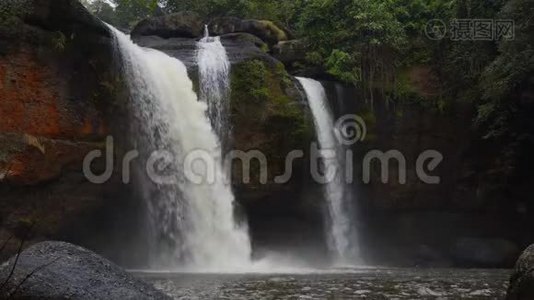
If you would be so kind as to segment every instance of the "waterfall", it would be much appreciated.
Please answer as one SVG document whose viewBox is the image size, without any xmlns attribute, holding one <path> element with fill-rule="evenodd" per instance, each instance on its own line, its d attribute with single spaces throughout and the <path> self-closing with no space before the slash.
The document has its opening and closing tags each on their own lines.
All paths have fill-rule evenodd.
<svg viewBox="0 0 534 300">
<path fill-rule="evenodd" d="M 115 39 L 116 47 L 121 58 L 123 71 L 131 94 L 131 108 L 134 120 L 137 124 L 134 137 L 139 146 L 146 147 L 145 152 L 162 149 L 173 155 L 173 163 L 165 170 L 167 175 L 178 180 L 159 182 L 143 181 L 141 191 L 148 205 L 148 217 L 151 229 L 150 253 L 152 268 L 183 268 L 189 270 L 215 271 L 246 267 L 250 264 L 251 248 L 246 224 L 237 224 L 234 218 L 234 196 L 222 170 L 221 153 L 220 144 L 206 114 L 207 104 L 197 100 L 185 66 L 182 62 L 159 51 L 138 47 L 127 36 L 112 27 Z M 217 159 L 217 167 L 213 176 L 215 180 L 209 182 L 195 183 L 188 181 L 184 175 L 184 163 L 188 154 L 199 150 L 210 158 Z"/>
<path fill-rule="evenodd" d="M 230 88 L 229 83 L 230 67 L 230 63 L 225 49 L 221 42 L 219 37 L 210 37 L 208 29 L 206 24 L 204 37 L 198 43 L 197 59 L 199 71 L 200 100 L 208 103 L 208 113 L 213 126 L 221 141 L 225 144 L 229 136 L 229 126 L 228 122 L 229 108 L 229 94 Z"/>
<path fill-rule="evenodd" d="M 344 181 L 343 172 L 343 153 L 344 147 L 336 138 L 334 130 L 335 123 L 333 115 L 329 108 L 328 102 L 325 90 L 321 83 L 315 80 L 306 78 L 297 78 L 302 85 L 308 98 L 309 105 L 313 115 L 318 141 L 321 149 L 326 150 L 335 150 L 336 157 L 332 159 L 323 158 L 324 170 L 337 170 L 334 180 L 324 184 L 324 196 L 326 201 L 327 211 L 327 239 L 329 249 L 337 263 L 344 264 L 358 262 L 358 254 L 355 227 L 351 219 L 351 208 L 350 201 L 351 195 L 349 187 Z"/>
</svg>

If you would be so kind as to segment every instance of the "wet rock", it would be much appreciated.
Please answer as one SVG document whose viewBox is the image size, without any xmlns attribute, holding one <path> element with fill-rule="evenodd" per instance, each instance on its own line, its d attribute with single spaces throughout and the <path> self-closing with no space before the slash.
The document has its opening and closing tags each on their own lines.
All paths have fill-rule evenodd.
<svg viewBox="0 0 534 300">
<path fill-rule="evenodd" d="M 297 62 L 301 62 L 305 60 L 306 55 L 307 47 L 306 43 L 302 40 L 290 40 L 288 41 L 282 41 L 277 44 L 273 47 L 273 56 L 282 62 L 287 65 L 291 65 Z"/>
<path fill-rule="evenodd" d="M 260 49 L 265 51 L 268 50 L 268 45 L 259 38 L 254 35 L 247 33 L 228 33 L 230 34 L 225 34 L 220 36 L 221 39 L 223 43 L 238 43 L 251 46 L 252 45 Z"/>
<path fill-rule="evenodd" d="M 220 17 L 212 20 L 209 24 L 209 29 L 212 34 L 217 35 L 224 35 L 224 34 L 241 32 L 248 33 L 257 36 L 269 45 L 274 45 L 281 41 L 285 41 L 288 40 L 288 33 L 269 20 L 244 20 L 233 17 Z"/>
<path fill-rule="evenodd" d="M 197 57 L 196 59 L 197 49 L 197 42 L 195 39 L 187 38 L 170 38 L 166 39 L 158 36 L 132 36 L 134 42 L 143 47 L 153 48 L 161 51 L 165 53 L 170 56 L 174 57 L 180 60 L 189 68 L 195 68 L 197 63 Z"/>
<path fill-rule="evenodd" d="M 443 296 L 443 294 L 434 290 L 433 290 L 428 287 L 420 287 L 417 291 L 418 294 L 422 296 L 426 296 L 437 297 Z"/>
<path fill-rule="evenodd" d="M 196 39 L 179 37 L 167 38 L 163 38 L 156 35 L 150 36 L 132 36 L 134 42 L 141 46 L 159 50 L 182 61 L 189 69 L 191 78 L 196 77 L 195 71 L 197 66 L 197 55 L 198 43 Z M 266 45 L 262 40 L 250 34 L 244 33 L 234 33 L 221 35 L 221 41 L 225 47 L 230 63 L 234 64 L 253 59 L 260 59 L 273 65 L 277 63 L 277 60 L 265 53 Z"/>
<path fill-rule="evenodd" d="M 108 218 L 108 214 L 114 214 L 119 206 L 126 211 L 135 204 L 126 199 L 126 189 L 115 176 L 103 185 L 95 185 L 87 180 L 82 169 L 83 159 L 90 151 L 103 149 L 107 135 L 115 136 L 115 145 L 123 145 L 126 127 L 125 107 L 127 92 L 121 72 L 116 71 L 112 37 L 106 25 L 89 13 L 78 0 L 13 0 L 0 2 L 0 103 L 0 193 L 2 198 L 0 208 L 0 228 L 2 238 L 9 241 L 0 255 L 0 259 L 6 259 L 16 251 L 20 240 L 26 238 L 19 234 L 21 226 L 39 222 L 38 226 L 33 226 L 32 237 L 27 242 L 56 238 L 73 240 L 88 246 L 88 239 L 108 235 L 110 231 L 96 228 L 95 222 L 109 229 L 118 215 Z M 100 172 L 100 165 L 96 161 L 93 171 Z M 105 241 L 102 245 L 112 244 Z M 93 243 L 93 249 L 99 248 Z"/>
<path fill-rule="evenodd" d="M 209 24 L 210 35 L 221 36 L 230 34 L 241 33 L 253 35 L 269 45 L 275 45 L 279 42 L 288 40 L 289 35 L 286 31 L 270 21 L 264 20 L 244 20 L 234 17 L 219 17 L 212 20 L 202 20 L 196 13 L 185 11 L 168 15 L 150 18 L 141 21 L 132 31 L 132 37 L 149 36 L 158 36 L 164 38 L 199 38 L 203 36 L 204 32 L 204 24 Z M 253 42 L 257 44 L 262 44 L 255 41 Z M 243 35 L 237 37 L 245 37 Z M 227 38 L 232 38 L 228 35 Z"/>
<path fill-rule="evenodd" d="M 244 183 L 242 166 L 238 163 L 234 164 L 232 172 L 236 198 L 246 210 L 251 232 L 259 249 L 264 245 L 286 251 L 293 250 L 308 258 L 315 257 L 316 253 L 307 252 L 311 249 L 321 249 L 322 237 L 316 233 L 321 231 L 321 200 L 316 197 L 322 194 L 316 190 L 312 182 L 307 181 L 309 161 L 302 159 L 294 165 L 293 175 L 287 184 L 275 184 L 275 176 L 284 173 L 284 157 L 294 149 L 308 150 L 314 136 L 313 123 L 304 97 L 301 96 L 294 81 L 280 62 L 274 63 L 259 56 L 254 59 L 248 59 L 232 65 L 231 78 L 231 122 L 233 126 L 233 148 L 245 151 L 252 149 L 259 150 L 266 155 L 267 184 L 262 184 L 257 175 L 261 173 L 257 166 L 252 171 L 253 176 L 250 182 Z"/>
<path fill-rule="evenodd" d="M 534 244 L 523 251 L 516 263 L 514 271 L 510 280 L 510 283 L 507 294 L 507 300 L 527 300 L 534 299 Z"/>
<path fill-rule="evenodd" d="M 267 46 L 258 39 L 253 39 L 253 35 L 241 34 L 230 34 L 221 36 L 221 41 L 225 47 L 229 59 L 232 64 L 237 64 L 251 60 L 258 59 L 269 64 L 270 66 L 274 66 L 279 62 L 274 58 L 266 53 Z"/>
<path fill-rule="evenodd" d="M 174 38 L 181 37 L 194 38 L 199 37 L 203 34 L 204 24 L 199 15 L 193 12 L 185 11 L 158 17 L 149 18 L 142 21 L 134 28 L 131 34 L 133 36 L 148 36 L 153 35 L 165 38 Z"/>
<path fill-rule="evenodd" d="M 102 22 L 88 12 L 80 2 L 75 0 L 12 0 L 1 4 L 0 8 L 2 8 L 0 26 L 17 24 L 19 19 L 30 25 L 51 31 L 58 30 L 69 30 L 72 32 L 82 29 L 86 31 L 105 35 L 109 35 L 107 28 Z M 7 28 L 7 31 L 16 32 L 16 28 Z"/>
<path fill-rule="evenodd" d="M 147 283 L 135 278 L 113 263 L 94 253 L 81 247 L 62 242 L 43 242 L 32 246 L 21 253 L 16 264 L 13 274 L 2 291 L 3 295 L 14 298 L 36 299 L 171 299 Z M 15 256 L 5 264 L 0 267 L 0 283 L 5 281 L 15 261 Z"/>
</svg>

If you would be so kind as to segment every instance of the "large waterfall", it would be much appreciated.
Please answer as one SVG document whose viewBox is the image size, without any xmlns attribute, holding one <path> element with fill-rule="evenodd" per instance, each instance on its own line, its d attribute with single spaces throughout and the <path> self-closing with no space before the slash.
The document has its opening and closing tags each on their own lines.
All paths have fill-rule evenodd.
<svg viewBox="0 0 534 300">
<path fill-rule="evenodd" d="M 205 28 L 205 36 L 199 41 L 198 46 L 197 57 L 199 72 L 200 99 L 208 104 L 208 112 L 214 128 L 224 145 L 229 136 L 229 125 L 228 121 L 229 111 L 229 86 L 230 64 L 226 51 L 221 42 L 219 37 L 210 37 L 207 25 Z"/>
<path fill-rule="evenodd" d="M 333 255 L 336 262 L 342 264 L 355 263 L 359 263 L 359 256 L 355 228 L 351 218 L 350 191 L 344 177 L 343 158 L 343 146 L 336 138 L 334 130 L 335 122 L 329 106 L 325 90 L 321 83 L 315 80 L 307 78 L 297 78 L 302 85 L 306 93 L 313 116 L 318 140 L 321 149 L 326 150 L 335 150 L 336 156 L 333 158 L 323 158 L 324 170 L 336 170 L 336 176 L 330 181 L 325 183 L 324 188 L 324 194 L 327 206 L 327 237 L 329 249 Z"/>
<path fill-rule="evenodd" d="M 234 218 L 234 197 L 222 169 L 220 144 L 207 116 L 207 104 L 197 100 L 184 63 L 161 52 L 136 46 L 126 35 L 112 28 L 122 61 L 122 66 L 131 94 L 131 107 L 136 129 L 138 147 L 145 147 L 144 151 L 165 150 L 160 157 L 173 155 L 173 163 L 165 171 L 166 177 L 154 181 L 149 169 L 142 169 L 150 175 L 144 176 L 146 182 L 141 182 L 143 195 L 147 202 L 150 227 L 152 268 L 180 268 L 207 271 L 226 270 L 247 267 L 250 263 L 251 249 L 247 226 L 243 224 L 237 224 Z M 188 154 L 196 152 L 206 159 L 217 159 L 216 167 L 211 181 L 206 179 L 201 182 L 192 183 L 184 173 Z M 194 173 L 208 173 L 206 165 L 193 167 Z"/>
</svg>

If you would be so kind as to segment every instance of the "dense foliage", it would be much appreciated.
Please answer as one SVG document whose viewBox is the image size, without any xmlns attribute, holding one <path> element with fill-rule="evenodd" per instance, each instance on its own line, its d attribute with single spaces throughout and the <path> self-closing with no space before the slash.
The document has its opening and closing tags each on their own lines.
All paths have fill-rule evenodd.
<svg viewBox="0 0 534 300">
<path fill-rule="evenodd" d="M 266 19 L 278 22 L 280 24 L 289 28 L 296 24 L 298 15 L 302 10 L 304 0 L 283 1 L 277 0 L 158 0 L 81 0 L 93 13 L 103 20 L 116 26 L 122 27 L 126 29 L 132 27 L 141 20 L 150 16 L 167 13 L 177 12 L 186 10 L 193 11 L 204 17 L 229 16 L 247 18 Z"/>
</svg>

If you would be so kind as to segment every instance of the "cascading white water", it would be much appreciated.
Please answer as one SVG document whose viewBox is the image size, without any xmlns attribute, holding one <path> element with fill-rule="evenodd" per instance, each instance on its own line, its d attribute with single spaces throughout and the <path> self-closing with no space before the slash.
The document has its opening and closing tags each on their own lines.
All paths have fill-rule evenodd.
<svg viewBox="0 0 534 300">
<path fill-rule="evenodd" d="M 343 160 L 342 156 L 343 146 L 336 138 L 334 130 L 335 122 L 329 107 L 325 90 L 321 83 L 315 80 L 307 78 L 297 78 L 302 85 L 308 98 L 310 108 L 312 112 L 318 140 L 321 149 L 326 150 L 335 150 L 337 156 L 332 159 L 323 158 L 325 170 L 337 170 L 334 180 L 326 183 L 324 187 L 324 195 L 326 199 L 328 212 L 327 229 L 328 245 L 331 252 L 335 257 L 337 263 L 343 264 L 348 263 L 358 263 L 359 258 L 354 224 L 351 219 L 351 212 L 349 200 L 350 191 L 342 176 L 344 168 L 342 168 Z"/>
<path fill-rule="evenodd" d="M 204 37 L 198 42 L 197 59 L 199 70 L 200 99 L 208 104 L 208 111 L 212 124 L 220 139 L 225 143 L 229 133 L 228 114 L 229 116 L 229 96 L 230 88 L 229 83 L 230 67 L 230 63 L 225 49 L 221 42 L 219 37 L 210 37 L 207 25 L 206 24 Z"/>
<path fill-rule="evenodd" d="M 162 148 L 174 156 L 174 165 L 166 171 L 179 179 L 172 182 L 147 183 L 152 189 L 145 188 L 144 195 L 147 199 L 149 210 L 149 218 L 152 228 L 151 254 L 154 268 L 181 268 L 190 270 L 213 271 L 231 270 L 248 267 L 250 263 L 251 247 L 246 224 L 238 225 L 234 219 L 234 197 L 220 165 L 220 145 L 206 114 L 207 107 L 205 103 L 198 101 L 184 63 L 159 51 L 138 47 L 126 35 L 111 27 L 115 37 L 116 46 L 121 56 L 123 69 L 131 94 L 132 110 L 139 128 L 138 134 L 145 144 L 158 149 Z M 185 179 L 182 166 L 187 155 L 198 150 L 212 158 L 218 158 L 214 179 L 211 183 L 193 183 Z"/>
</svg>

